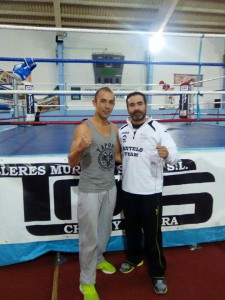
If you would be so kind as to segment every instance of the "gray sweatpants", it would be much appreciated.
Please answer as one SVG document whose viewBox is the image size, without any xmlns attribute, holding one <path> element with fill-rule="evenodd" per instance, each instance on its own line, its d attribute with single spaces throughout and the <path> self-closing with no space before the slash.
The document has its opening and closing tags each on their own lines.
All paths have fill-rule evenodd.
<svg viewBox="0 0 225 300">
<path fill-rule="evenodd" d="M 97 193 L 88 193 L 78 192 L 78 201 L 77 214 L 79 226 L 79 257 L 81 274 L 80 272 L 80 283 L 88 285 L 95 284 L 96 280 L 96 265 L 104 260 L 103 253 L 105 252 L 112 230 L 112 219 L 116 201 L 116 196 L 117 190 L 115 185 L 110 191 L 105 191 Z"/>
</svg>

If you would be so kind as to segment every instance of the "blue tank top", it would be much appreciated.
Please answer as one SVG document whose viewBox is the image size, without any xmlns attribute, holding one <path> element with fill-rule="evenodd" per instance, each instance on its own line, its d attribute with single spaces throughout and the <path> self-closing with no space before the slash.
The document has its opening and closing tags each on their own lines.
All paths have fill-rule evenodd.
<svg viewBox="0 0 225 300">
<path fill-rule="evenodd" d="M 102 136 L 97 130 L 90 120 L 85 121 L 91 129 L 92 133 L 92 140 L 91 144 L 83 153 L 82 158 L 80 163 L 81 169 L 79 184 L 79 190 L 83 192 L 98 192 L 108 190 L 112 188 L 115 184 L 114 170 L 115 166 L 115 155 L 116 139 L 116 135 L 111 122 L 110 124 L 111 132 L 109 137 Z"/>
</svg>

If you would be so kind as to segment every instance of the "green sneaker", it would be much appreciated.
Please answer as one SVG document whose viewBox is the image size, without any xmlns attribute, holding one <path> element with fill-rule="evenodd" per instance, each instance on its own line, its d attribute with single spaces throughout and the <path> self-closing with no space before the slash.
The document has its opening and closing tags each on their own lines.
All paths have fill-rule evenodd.
<svg viewBox="0 0 225 300">
<path fill-rule="evenodd" d="M 112 274 L 116 272 L 116 268 L 110 263 L 105 260 L 101 262 L 102 263 L 97 264 L 97 269 L 102 271 L 103 273 L 108 274 Z"/>
<path fill-rule="evenodd" d="M 132 262 L 128 261 L 126 261 L 123 263 L 122 264 L 119 270 L 121 270 L 119 271 L 125 274 L 127 274 L 133 271 L 134 269 L 143 265 L 143 259 L 141 262 L 137 264 L 133 264 Z"/>
<path fill-rule="evenodd" d="M 84 296 L 84 300 L 99 300 L 99 297 L 94 285 L 95 284 L 91 285 L 87 285 L 81 284 L 80 286 L 80 290 L 81 292 Z"/>
</svg>

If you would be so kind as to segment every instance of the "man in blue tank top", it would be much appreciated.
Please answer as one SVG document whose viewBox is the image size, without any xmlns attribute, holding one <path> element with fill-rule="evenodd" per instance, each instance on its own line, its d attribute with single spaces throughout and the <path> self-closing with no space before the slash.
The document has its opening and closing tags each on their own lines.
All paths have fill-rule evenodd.
<svg viewBox="0 0 225 300">
<path fill-rule="evenodd" d="M 115 267 L 104 259 L 103 253 L 105 252 L 112 230 L 112 219 L 116 201 L 116 196 L 117 192 L 114 175 L 115 161 L 121 161 L 120 150 L 117 127 L 107 120 L 115 106 L 115 97 L 111 89 L 107 87 L 102 87 L 96 93 L 93 102 L 95 109 L 95 114 L 89 119 L 78 126 L 75 131 L 68 159 L 70 167 L 74 167 L 80 163 L 81 168 L 81 172 L 78 189 L 78 201 L 77 214 L 79 226 L 79 244 L 80 278 L 80 290 L 83 294 L 85 300 L 98 300 L 99 296 L 95 288 L 96 278 L 96 268 L 107 274 L 112 274 L 116 271 Z"/>
</svg>

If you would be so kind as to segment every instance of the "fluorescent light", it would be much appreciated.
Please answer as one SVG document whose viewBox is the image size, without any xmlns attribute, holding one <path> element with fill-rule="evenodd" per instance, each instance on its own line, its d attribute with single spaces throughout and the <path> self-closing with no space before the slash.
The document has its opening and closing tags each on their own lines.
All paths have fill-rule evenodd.
<svg viewBox="0 0 225 300">
<path fill-rule="evenodd" d="M 152 36 L 149 39 L 149 51 L 152 53 L 157 53 L 161 51 L 165 45 L 165 41 L 161 35 L 160 34 L 156 34 Z"/>
</svg>

